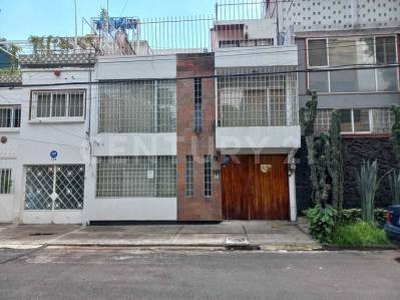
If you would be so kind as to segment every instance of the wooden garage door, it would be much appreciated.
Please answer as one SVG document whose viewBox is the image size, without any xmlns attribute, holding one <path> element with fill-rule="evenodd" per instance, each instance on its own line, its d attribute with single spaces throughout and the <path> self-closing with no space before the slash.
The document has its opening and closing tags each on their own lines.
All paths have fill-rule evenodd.
<svg viewBox="0 0 400 300">
<path fill-rule="evenodd" d="M 249 155 L 231 156 L 231 162 L 222 166 L 222 195 L 223 215 L 224 219 L 231 220 L 287 220 L 289 217 L 289 200 L 288 173 L 286 161 L 286 155 L 263 155 L 257 156 Z"/>
</svg>

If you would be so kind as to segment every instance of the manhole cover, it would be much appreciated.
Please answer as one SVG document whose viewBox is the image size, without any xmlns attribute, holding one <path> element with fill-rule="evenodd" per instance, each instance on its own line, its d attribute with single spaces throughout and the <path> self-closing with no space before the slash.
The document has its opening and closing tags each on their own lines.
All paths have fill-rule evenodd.
<svg viewBox="0 0 400 300">
<path fill-rule="evenodd" d="M 48 236 L 56 234 L 54 233 L 33 233 L 29 234 L 29 236 Z"/>
</svg>

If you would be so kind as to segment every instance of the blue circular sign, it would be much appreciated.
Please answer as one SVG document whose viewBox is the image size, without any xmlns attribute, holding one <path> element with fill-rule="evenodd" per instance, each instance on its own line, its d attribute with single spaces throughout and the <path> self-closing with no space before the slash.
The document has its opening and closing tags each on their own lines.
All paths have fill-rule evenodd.
<svg viewBox="0 0 400 300">
<path fill-rule="evenodd" d="M 50 157 L 53 159 L 57 158 L 58 154 L 59 153 L 55 150 L 52 150 L 50 153 Z"/>
</svg>

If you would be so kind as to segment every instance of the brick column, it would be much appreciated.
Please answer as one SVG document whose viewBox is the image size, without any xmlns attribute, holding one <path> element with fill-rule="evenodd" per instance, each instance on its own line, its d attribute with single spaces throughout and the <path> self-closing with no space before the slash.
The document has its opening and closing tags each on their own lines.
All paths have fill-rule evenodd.
<svg viewBox="0 0 400 300">
<path fill-rule="evenodd" d="M 220 175 L 216 177 L 213 171 L 212 173 L 212 197 L 204 197 L 204 155 L 211 155 L 212 165 L 212 170 L 216 171 L 221 169 L 218 161 L 214 160 L 216 154 L 214 142 L 215 142 L 215 81 L 213 77 L 202 79 L 202 131 L 197 134 L 194 130 L 194 77 L 210 76 L 214 75 L 214 57 L 213 53 L 207 53 L 195 54 L 179 54 L 177 57 L 177 78 L 193 77 L 188 79 L 177 80 L 177 133 L 178 137 L 177 152 L 177 183 L 178 217 L 178 221 L 196 221 L 221 220 L 221 198 Z M 186 171 L 186 155 L 193 155 L 194 163 L 194 193 L 193 197 L 186 197 L 185 193 Z"/>
</svg>

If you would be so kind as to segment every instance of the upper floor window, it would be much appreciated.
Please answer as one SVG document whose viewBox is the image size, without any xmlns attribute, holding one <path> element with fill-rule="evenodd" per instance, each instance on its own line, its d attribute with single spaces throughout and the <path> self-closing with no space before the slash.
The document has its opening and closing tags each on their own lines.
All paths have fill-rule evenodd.
<svg viewBox="0 0 400 300">
<path fill-rule="evenodd" d="M 0 105 L 0 128 L 18 128 L 20 127 L 21 117 L 21 105 Z"/>
<path fill-rule="evenodd" d="M 363 92 L 386 91 L 397 91 L 399 79 L 397 70 L 396 41 L 396 36 L 378 36 L 374 37 L 340 37 L 308 40 L 308 65 L 310 69 L 318 69 L 323 71 L 313 72 L 309 72 L 309 88 L 321 92 Z"/>
<path fill-rule="evenodd" d="M 202 79 L 200 78 L 195 78 L 194 81 L 194 131 L 198 133 L 202 131 Z"/>
<path fill-rule="evenodd" d="M 287 74 L 278 74 L 284 70 L 290 70 L 292 69 L 278 68 L 248 68 L 239 71 L 245 73 L 254 73 L 237 76 L 230 76 L 235 74 L 236 69 L 222 69 L 218 70 L 219 74 L 228 76 L 222 76 L 218 77 L 217 87 L 218 107 L 218 127 L 225 127 L 282 126 L 290 126 L 298 124 L 297 91 L 297 75 L 293 72 L 287 72 Z M 258 74 L 256 73 L 268 73 L 277 73 L 275 74 Z"/>
<path fill-rule="evenodd" d="M 338 110 L 339 116 L 341 133 L 347 134 L 356 133 L 389 133 L 394 123 L 394 116 L 390 109 L 391 108 L 355 108 L 351 109 L 342 109 Z M 326 132 L 329 130 L 331 123 L 331 117 L 332 109 L 318 109 L 315 124 L 315 130 L 317 133 Z"/>
<path fill-rule="evenodd" d="M 31 120 L 70 121 L 84 121 L 85 101 L 85 90 L 48 90 L 46 91 L 32 91 L 31 116 Z"/>
<path fill-rule="evenodd" d="M 132 80 L 130 81 L 102 82 L 99 86 L 99 132 L 120 133 L 145 133 L 176 132 L 176 80 Z"/>
</svg>

